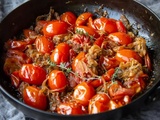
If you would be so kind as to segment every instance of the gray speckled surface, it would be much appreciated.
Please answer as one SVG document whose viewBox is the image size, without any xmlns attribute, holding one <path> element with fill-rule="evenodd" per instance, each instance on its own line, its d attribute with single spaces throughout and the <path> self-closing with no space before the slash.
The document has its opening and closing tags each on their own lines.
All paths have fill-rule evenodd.
<svg viewBox="0 0 160 120">
<path fill-rule="evenodd" d="M 157 100 L 148 104 L 142 108 L 141 109 L 141 110 L 136 112 L 129 115 L 125 118 L 121 119 L 124 120 L 160 120 L 160 99 Z M 0 120 L 25 120 L 25 117 L 23 113 L 19 111 L 6 100 L 0 92 Z M 29 0 L 0 0 L 0 21 L 12 10 L 21 4 Z M 148 7 L 153 11 L 160 17 L 160 0 L 136 0 L 142 3 Z M 158 94 L 160 94 L 159 92 Z"/>
</svg>

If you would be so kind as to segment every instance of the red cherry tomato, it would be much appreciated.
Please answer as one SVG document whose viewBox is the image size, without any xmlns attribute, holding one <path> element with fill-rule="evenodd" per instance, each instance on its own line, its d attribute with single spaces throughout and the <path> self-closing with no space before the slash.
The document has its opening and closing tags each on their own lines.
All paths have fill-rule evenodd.
<svg viewBox="0 0 160 120">
<path fill-rule="evenodd" d="M 44 35 L 44 36 L 49 37 L 53 37 L 55 35 L 68 33 L 67 32 L 69 26 L 68 23 L 67 23 L 63 21 L 54 20 L 52 21 L 51 21 L 44 25 L 42 30 Z"/>
<path fill-rule="evenodd" d="M 14 87 L 18 88 L 21 82 L 19 75 L 19 71 L 14 71 L 11 75 L 11 83 Z"/>
<path fill-rule="evenodd" d="M 85 13 L 80 14 L 77 19 L 76 22 L 76 26 L 85 25 L 87 22 L 89 18 L 93 16 L 93 14 L 89 12 L 85 12 Z"/>
<path fill-rule="evenodd" d="M 103 84 L 103 82 L 106 81 L 107 81 L 107 82 L 111 80 L 113 73 L 114 75 L 115 70 L 116 69 L 112 68 L 110 69 L 103 74 L 101 79 L 99 79 L 93 80 L 89 82 L 89 84 L 96 88 Z M 102 79 L 104 79 L 104 81 L 103 81 Z"/>
<path fill-rule="evenodd" d="M 109 110 L 109 105 L 110 99 L 106 93 L 98 93 L 92 97 L 92 100 L 91 98 L 88 106 L 89 115 L 90 114 L 94 114 L 102 112 Z"/>
<path fill-rule="evenodd" d="M 112 68 L 114 68 L 118 66 L 119 66 L 119 61 L 115 58 L 110 58 L 102 56 L 101 58 L 100 56 L 99 63 L 100 65 L 104 65 L 101 67 L 105 67 L 106 70 L 108 70 Z"/>
<path fill-rule="evenodd" d="M 76 86 L 74 90 L 73 95 L 74 99 L 79 103 L 85 106 L 87 106 L 89 102 L 89 101 L 95 94 L 94 88 L 92 86 L 85 82 L 82 82 Z"/>
<path fill-rule="evenodd" d="M 89 17 L 88 21 L 87 26 L 96 30 L 96 28 L 94 24 L 94 19 L 93 21 L 92 17 Z"/>
<path fill-rule="evenodd" d="M 113 41 L 119 44 L 124 45 L 128 45 L 128 44 L 132 43 L 132 38 L 127 34 L 123 32 L 114 32 L 116 33 L 112 33 L 108 35 L 108 38 Z"/>
<path fill-rule="evenodd" d="M 74 101 L 70 102 L 64 103 L 62 103 L 58 106 L 57 111 L 59 114 L 68 115 L 79 115 L 77 114 L 81 115 L 87 113 L 84 111 L 84 107 L 80 104 Z"/>
<path fill-rule="evenodd" d="M 38 36 L 36 39 L 35 43 L 37 51 L 43 53 L 50 53 L 54 48 L 54 43 L 50 40 L 48 39 L 44 36 Z"/>
<path fill-rule="evenodd" d="M 101 36 L 95 40 L 94 44 L 98 45 L 100 48 L 102 44 L 105 39 L 105 37 L 103 35 Z"/>
<path fill-rule="evenodd" d="M 60 17 L 61 20 L 69 24 L 70 25 L 74 25 L 76 21 L 77 18 L 76 17 L 72 12 L 68 11 L 68 12 L 63 13 Z"/>
<path fill-rule="evenodd" d="M 61 92 L 64 91 L 65 87 L 66 89 L 67 83 L 67 79 L 65 75 L 62 71 L 56 70 L 54 70 L 49 73 L 48 85 L 51 90 L 57 91 Z"/>
<path fill-rule="evenodd" d="M 134 59 L 141 63 L 143 63 L 142 60 L 142 59 L 139 55 L 139 54 L 132 50 L 128 49 L 121 49 L 123 50 L 119 50 L 116 54 L 115 58 L 120 62 L 126 62 L 132 60 L 130 59 Z"/>
<path fill-rule="evenodd" d="M 46 71 L 41 67 L 35 65 L 29 64 L 23 64 L 23 65 L 20 70 L 19 73 L 19 77 L 25 82 L 26 82 L 30 84 L 37 85 L 41 85 L 42 83 L 46 78 Z"/>
<path fill-rule="evenodd" d="M 69 61 L 70 46 L 66 43 L 62 43 L 58 44 L 51 54 L 50 57 L 51 61 L 57 64 L 64 63 Z"/>
<path fill-rule="evenodd" d="M 72 64 L 72 70 L 77 73 L 81 76 L 83 75 L 84 71 L 83 66 L 81 64 L 81 60 L 84 59 L 85 55 L 85 53 L 84 52 L 80 52 L 73 61 Z"/>
<path fill-rule="evenodd" d="M 26 87 L 23 91 L 23 97 L 24 103 L 26 103 L 28 105 L 41 110 L 46 110 L 48 102 L 47 101 L 47 97 L 46 96 L 41 90 L 34 86 L 30 86 Z"/>
<path fill-rule="evenodd" d="M 112 83 L 112 81 L 109 86 L 108 92 L 112 100 L 116 100 L 121 99 L 126 95 L 132 96 L 135 95 L 135 90 L 131 88 L 126 88 L 121 86 L 123 85 L 119 84 L 121 83 L 117 81 L 117 82 Z"/>
<path fill-rule="evenodd" d="M 75 29 L 75 33 L 82 33 L 86 35 L 89 35 L 91 38 L 91 36 L 96 38 L 99 37 L 98 33 L 92 28 L 85 26 L 77 26 Z"/>
<path fill-rule="evenodd" d="M 126 28 L 123 23 L 123 21 L 122 23 L 119 19 L 118 21 L 116 21 L 117 28 L 119 32 L 123 32 L 126 33 L 127 32 Z"/>
<path fill-rule="evenodd" d="M 119 31 L 117 29 L 116 20 L 112 19 L 110 19 L 102 17 L 103 18 L 98 18 L 94 20 L 94 24 L 97 30 L 102 31 L 102 32 L 110 34 L 111 33 Z"/>
</svg>

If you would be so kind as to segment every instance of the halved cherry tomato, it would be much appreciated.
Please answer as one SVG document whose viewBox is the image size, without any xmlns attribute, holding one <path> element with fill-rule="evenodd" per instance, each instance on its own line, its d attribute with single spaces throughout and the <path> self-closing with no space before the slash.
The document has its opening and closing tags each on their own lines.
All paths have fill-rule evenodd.
<svg viewBox="0 0 160 120">
<path fill-rule="evenodd" d="M 58 70 L 54 70 L 49 73 L 48 85 L 51 90 L 57 91 L 61 92 L 64 91 L 65 87 L 66 89 L 67 83 L 67 79 L 65 75 L 62 71 Z"/>
<path fill-rule="evenodd" d="M 23 33 L 25 37 L 26 38 L 30 38 L 30 34 L 35 31 L 31 30 L 32 29 L 25 29 L 24 28 Z"/>
<path fill-rule="evenodd" d="M 118 21 L 116 21 L 117 28 L 119 32 L 123 32 L 126 33 L 127 32 L 126 28 L 123 23 L 123 21 L 122 23 L 119 19 Z"/>
<path fill-rule="evenodd" d="M 82 76 L 85 70 L 84 69 L 81 63 L 81 60 L 84 59 L 85 55 L 85 53 L 84 52 L 80 52 L 73 61 L 72 64 L 72 70 L 77 73 L 81 76 Z"/>
<path fill-rule="evenodd" d="M 35 43 L 37 51 L 43 53 L 49 53 L 54 49 L 54 45 L 53 41 L 52 41 L 48 39 L 44 36 L 38 36 L 36 39 Z"/>
<path fill-rule="evenodd" d="M 23 64 L 23 65 L 20 70 L 19 73 L 19 77 L 25 82 L 26 82 L 30 84 L 37 85 L 41 85 L 42 83 L 46 78 L 46 71 L 41 67 L 35 65 L 29 64 Z"/>
<path fill-rule="evenodd" d="M 94 21 L 91 16 L 90 18 L 89 16 L 87 26 L 96 30 L 96 28 L 94 24 Z"/>
<path fill-rule="evenodd" d="M 135 95 L 135 90 L 131 88 L 128 88 L 122 87 L 121 83 L 117 81 L 117 82 L 112 83 L 114 82 L 112 82 L 110 83 L 108 91 L 109 95 L 110 96 L 112 100 L 117 100 L 122 98 L 126 95 L 132 96 Z"/>
<path fill-rule="evenodd" d="M 139 54 L 132 50 L 128 49 L 121 49 L 123 50 L 119 50 L 116 54 L 115 58 L 120 62 L 126 62 L 132 60 L 130 59 L 134 59 L 141 63 L 143 63 L 142 60 L 142 59 L 139 55 Z"/>
<path fill-rule="evenodd" d="M 127 34 L 123 32 L 114 32 L 116 33 L 112 33 L 108 35 L 108 38 L 113 41 L 119 44 L 124 45 L 128 45 L 128 44 L 132 43 L 132 38 Z"/>
<path fill-rule="evenodd" d="M 74 101 L 70 101 L 72 102 L 62 103 L 58 106 L 57 111 L 59 114 L 68 115 L 78 115 L 79 113 L 79 115 L 87 113 L 84 111 L 84 107 L 80 104 Z"/>
<path fill-rule="evenodd" d="M 64 63 L 69 61 L 69 56 L 70 46 L 66 43 L 61 43 L 59 44 L 58 44 L 51 54 L 50 57 L 51 61 L 57 64 Z"/>
<path fill-rule="evenodd" d="M 74 25 L 75 23 L 77 18 L 76 17 L 72 12 L 69 11 L 64 13 L 60 16 L 60 18 L 63 22 L 64 21 L 70 25 Z"/>
<path fill-rule="evenodd" d="M 85 25 L 87 22 L 90 16 L 91 18 L 93 15 L 93 14 L 89 12 L 85 12 L 85 13 L 80 14 L 77 19 L 76 22 L 76 26 Z"/>
<path fill-rule="evenodd" d="M 106 70 L 110 70 L 109 69 L 117 67 L 119 65 L 119 61 L 115 58 L 111 58 L 103 56 L 101 56 L 99 60 L 99 63 L 102 67 L 105 67 Z M 102 66 L 102 65 L 103 65 L 103 66 Z"/>
<path fill-rule="evenodd" d="M 106 93 L 97 93 L 97 94 L 93 96 L 90 100 L 88 107 L 89 114 L 93 114 L 103 112 L 109 110 L 109 105 L 110 99 Z"/>
<path fill-rule="evenodd" d="M 100 36 L 99 35 L 94 29 L 87 26 L 77 26 L 75 29 L 75 33 L 81 33 L 79 34 L 83 33 L 84 35 L 88 35 L 96 38 Z"/>
<path fill-rule="evenodd" d="M 103 35 L 101 36 L 95 40 L 94 44 L 98 45 L 100 48 L 102 44 L 105 39 L 105 37 Z"/>
<path fill-rule="evenodd" d="M 111 33 L 119 31 L 117 29 L 116 20 L 112 19 L 110 19 L 102 17 L 103 18 L 98 18 L 94 20 L 94 26 L 95 26 L 97 30 L 102 31 L 102 32 L 110 34 Z"/>
<path fill-rule="evenodd" d="M 34 86 L 30 86 L 26 87 L 23 91 L 23 95 L 22 93 L 24 102 L 25 103 L 28 105 L 41 110 L 46 110 L 48 102 L 47 103 L 47 98 L 45 94 L 38 88 Z"/>
<path fill-rule="evenodd" d="M 68 23 L 67 23 L 63 21 L 53 20 L 54 21 L 49 21 L 48 23 L 44 25 L 42 30 L 44 35 L 44 36 L 49 37 L 53 37 L 55 35 L 68 33 L 67 32 L 69 26 Z"/>
<path fill-rule="evenodd" d="M 89 102 L 90 99 L 95 95 L 95 91 L 93 87 L 86 82 L 82 82 L 76 86 L 74 90 L 73 95 L 74 99 L 79 103 L 85 106 L 87 106 Z"/>
<path fill-rule="evenodd" d="M 5 47 L 8 49 L 11 49 L 23 51 L 27 48 L 25 47 L 29 44 L 25 41 L 17 40 L 10 40 L 5 43 Z"/>
<path fill-rule="evenodd" d="M 103 82 L 106 81 L 107 81 L 107 82 L 111 80 L 113 73 L 114 75 L 115 70 L 116 69 L 112 68 L 107 71 L 101 76 L 103 78 L 97 79 L 93 80 L 89 82 L 89 84 L 96 88 L 103 84 Z M 102 79 L 103 79 L 105 80 L 103 81 Z"/>
<path fill-rule="evenodd" d="M 19 75 L 19 71 L 14 71 L 11 75 L 11 83 L 14 87 L 18 88 L 21 82 Z"/>
</svg>

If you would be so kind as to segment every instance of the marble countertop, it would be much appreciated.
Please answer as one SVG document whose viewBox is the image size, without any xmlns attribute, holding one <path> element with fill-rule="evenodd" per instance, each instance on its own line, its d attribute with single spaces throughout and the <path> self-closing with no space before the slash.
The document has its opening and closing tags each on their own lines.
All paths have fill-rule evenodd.
<svg viewBox="0 0 160 120">
<path fill-rule="evenodd" d="M 151 102 L 145 106 L 143 107 L 138 111 L 129 115 L 122 119 L 120 120 L 159 120 L 160 118 L 160 90 L 158 91 L 157 91 L 156 95 L 159 94 L 159 96 L 157 96 L 157 99 Z M 24 114 L 20 111 L 18 110 L 7 101 L 0 92 L 0 120 L 30 120 L 27 118 L 25 118 Z M 9 13 L 18 6 L 27 1 L 29 0 L 0 0 L 0 21 Z M 138 1 L 145 5 L 153 11 L 160 17 L 160 0 L 136 0 Z"/>
</svg>

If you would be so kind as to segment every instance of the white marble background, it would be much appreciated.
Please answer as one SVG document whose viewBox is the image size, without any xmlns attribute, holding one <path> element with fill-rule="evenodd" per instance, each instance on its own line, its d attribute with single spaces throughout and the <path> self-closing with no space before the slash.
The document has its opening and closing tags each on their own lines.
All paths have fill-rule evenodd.
<svg viewBox="0 0 160 120">
<path fill-rule="evenodd" d="M 142 108 L 141 110 L 134 113 L 130 115 L 129 114 L 126 118 L 120 119 L 123 120 L 160 120 L 160 99 L 158 100 L 153 102 Z M 24 114 L 18 110 L 13 106 L 5 99 L 1 93 L 0 94 L 0 120 L 25 120 Z M 29 0 L 0 0 L 0 21 L 10 12 L 18 6 L 23 3 Z M 153 11 L 160 17 L 160 0 L 136 0 L 142 3 L 148 7 Z"/>
</svg>

